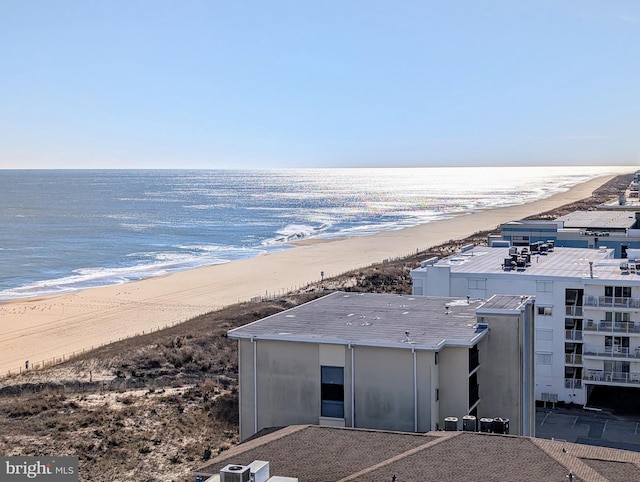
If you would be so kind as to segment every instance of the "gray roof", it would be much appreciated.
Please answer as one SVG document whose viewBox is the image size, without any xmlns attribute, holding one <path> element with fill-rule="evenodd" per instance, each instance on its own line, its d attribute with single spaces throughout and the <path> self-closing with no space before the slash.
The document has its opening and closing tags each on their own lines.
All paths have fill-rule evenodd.
<svg viewBox="0 0 640 482">
<path fill-rule="evenodd" d="M 509 248 L 478 246 L 469 251 L 438 260 L 433 266 L 449 267 L 452 274 L 459 273 L 468 275 L 478 274 L 478 278 L 493 274 L 499 274 L 503 276 L 532 276 L 540 279 L 565 278 L 589 278 L 591 275 L 589 261 L 593 262 L 593 276 L 601 281 L 606 280 L 631 282 L 635 281 L 640 283 L 640 273 L 621 272 L 620 265 L 622 261 L 629 261 L 613 258 L 613 249 L 598 249 L 557 247 L 546 255 L 532 255 L 531 260 L 531 265 L 522 270 L 504 271 L 502 267 L 505 258 L 509 256 Z M 432 268 L 428 266 L 414 269 L 414 272 L 424 271 Z"/>
<path fill-rule="evenodd" d="M 632 229 L 636 222 L 635 213 L 626 211 L 575 211 L 558 218 L 555 220 L 563 222 L 564 228 L 581 228 L 594 230 L 607 230 L 612 229 L 617 230 Z"/>
<path fill-rule="evenodd" d="M 574 481 L 627 481 L 640 479 L 640 454 L 624 450 L 525 437 L 468 432 L 431 432 L 425 435 L 371 430 L 308 426 L 291 426 L 233 447 L 194 473 L 204 475 L 213 475 L 228 464 L 248 465 L 255 460 L 269 461 L 270 475 L 293 477 L 306 482 L 346 481 L 390 481 L 395 473 L 398 482 L 418 480 L 423 481 L 504 481 L 537 482 L 543 480 L 566 481 L 570 471 L 574 474 Z"/>
<path fill-rule="evenodd" d="M 228 332 L 230 338 L 251 338 L 322 343 L 356 344 L 374 346 L 390 346 L 402 348 L 438 349 L 446 345 L 473 346 L 485 335 L 486 330 L 477 330 L 475 310 L 482 304 L 479 300 L 453 298 L 384 294 L 335 292 L 319 299 L 232 330 Z M 409 333 L 407 342 L 405 332 Z"/>
</svg>

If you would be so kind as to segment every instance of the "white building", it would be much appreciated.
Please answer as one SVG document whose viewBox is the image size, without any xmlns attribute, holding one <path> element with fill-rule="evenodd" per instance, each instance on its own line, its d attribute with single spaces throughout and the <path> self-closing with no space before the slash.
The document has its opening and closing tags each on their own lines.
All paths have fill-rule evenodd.
<svg viewBox="0 0 640 482">
<path fill-rule="evenodd" d="M 423 262 L 420 267 L 412 271 L 413 295 L 469 297 L 473 299 L 486 299 L 495 294 L 515 294 L 536 295 L 535 375 L 535 395 L 537 400 L 570 402 L 586 405 L 595 387 L 634 387 L 640 390 L 640 264 L 636 270 L 635 253 L 630 252 L 628 259 L 614 259 L 612 249 L 555 248 L 543 253 L 537 252 L 531 253 L 528 248 L 467 247 L 463 252 L 445 259 L 434 258 Z"/>
</svg>

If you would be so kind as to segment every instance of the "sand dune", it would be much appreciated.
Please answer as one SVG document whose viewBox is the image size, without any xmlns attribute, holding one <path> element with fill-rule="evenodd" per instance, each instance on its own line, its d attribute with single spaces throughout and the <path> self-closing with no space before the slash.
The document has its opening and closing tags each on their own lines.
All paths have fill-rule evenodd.
<svg viewBox="0 0 640 482">
<path fill-rule="evenodd" d="M 28 358 L 32 366 L 54 357 L 58 357 L 183 321 L 223 306 L 267 294 L 282 293 L 320 279 L 321 271 L 328 277 L 390 258 L 400 257 L 455 239 L 463 238 L 478 231 L 492 229 L 503 222 L 519 219 L 589 197 L 593 191 L 614 176 L 607 176 L 578 185 L 568 191 L 537 202 L 476 213 L 391 232 L 327 242 L 307 241 L 285 251 L 220 265 L 209 266 L 156 278 L 108 287 L 92 289 L 59 296 L 10 302 L 0 305 L 0 375 L 20 369 Z"/>
</svg>

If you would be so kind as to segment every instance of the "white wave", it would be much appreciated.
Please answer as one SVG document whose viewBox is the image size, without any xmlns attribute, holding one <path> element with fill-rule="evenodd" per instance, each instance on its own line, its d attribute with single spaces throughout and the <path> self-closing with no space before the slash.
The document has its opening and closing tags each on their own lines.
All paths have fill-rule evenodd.
<svg viewBox="0 0 640 482">
<path fill-rule="evenodd" d="M 256 256 L 265 250 L 215 247 L 218 249 L 208 250 L 209 246 L 201 246 L 202 250 L 201 256 L 190 253 L 173 252 L 143 253 L 133 254 L 132 257 L 146 257 L 152 261 L 124 267 L 92 267 L 76 269 L 70 275 L 52 279 L 39 281 L 18 287 L 0 291 L 0 299 L 16 299 L 67 293 L 79 290 L 112 285 L 161 276 L 171 272 L 185 270 L 207 265 L 223 264 L 234 260 Z"/>
<path fill-rule="evenodd" d="M 290 224 L 278 230 L 275 237 L 262 241 L 262 246 L 267 246 L 275 244 L 284 244 L 304 239 L 309 237 L 316 236 L 329 228 L 329 225 L 323 224 L 315 226 L 304 224 Z"/>
</svg>

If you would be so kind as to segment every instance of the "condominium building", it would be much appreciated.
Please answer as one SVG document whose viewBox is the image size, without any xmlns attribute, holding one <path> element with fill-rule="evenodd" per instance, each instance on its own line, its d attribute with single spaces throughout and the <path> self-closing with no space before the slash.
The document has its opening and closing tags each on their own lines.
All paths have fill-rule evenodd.
<svg viewBox="0 0 640 482">
<path fill-rule="evenodd" d="M 445 428 L 446 422 L 461 428 L 465 421 L 477 423 L 483 418 L 508 420 L 510 434 L 535 435 L 535 404 L 533 392 L 533 338 L 534 298 L 526 296 L 495 296 L 485 301 L 463 297 L 423 297 L 382 294 L 336 292 L 327 296 L 230 331 L 227 336 L 239 342 L 240 436 L 243 440 L 265 428 L 299 424 L 316 424 L 343 427 L 422 432 Z"/>
<path fill-rule="evenodd" d="M 586 405 L 595 391 L 614 388 L 640 388 L 640 265 L 636 267 L 635 252 L 625 259 L 615 258 L 613 249 L 558 248 L 547 244 L 542 251 L 539 244 L 521 247 L 466 247 L 462 252 L 444 259 L 433 258 L 424 262 L 411 272 L 414 295 L 470 297 L 470 299 L 486 299 L 496 294 L 534 295 L 536 299 L 535 326 L 535 396 L 537 400 L 570 402 Z"/>
</svg>

